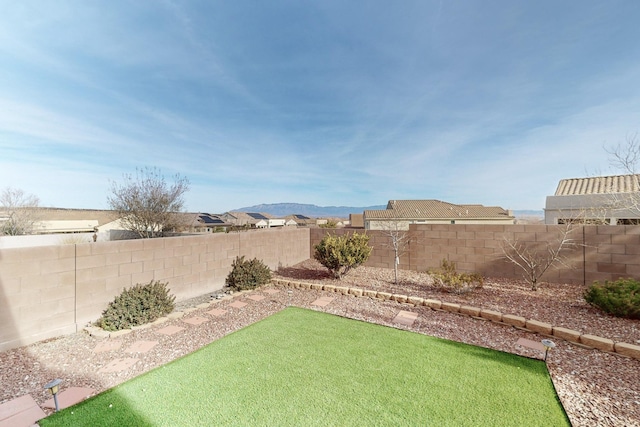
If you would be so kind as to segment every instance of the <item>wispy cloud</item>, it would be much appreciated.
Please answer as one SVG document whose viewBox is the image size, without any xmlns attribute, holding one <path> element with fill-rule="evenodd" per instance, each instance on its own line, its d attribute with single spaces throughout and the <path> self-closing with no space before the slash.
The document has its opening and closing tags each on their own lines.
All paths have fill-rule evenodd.
<svg viewBox="0 0 640 427">
<path fill-rule="evenodd" d="M 189 209 L 215 211 L 253 204 L 285 201 L 340 205 L 374 205 L 393 198 L 435 198 L 460 203 L 480 203 L 539 210 L 560 179 L 608 167 L 602 144 L 615 143 L 638 129 L 640 59 L 638 8 L 634 1 L 611 5 L 589 1 L 577 3 L 527 2 L 460 4 L 440 1 L 291 3 L 183 2 L 168 0 L 155 4 L 113 1 L 108 4 L 67 2 L 37 4 L 21 2 L 6 6 L 0 19 L 0 186 L 11 185 L 33 192 L 52 205 L 103 208 L 109 181 L 140 166 L 158 166 L 168 175 L 179 173 L 192 179 Z"/>
</svg>

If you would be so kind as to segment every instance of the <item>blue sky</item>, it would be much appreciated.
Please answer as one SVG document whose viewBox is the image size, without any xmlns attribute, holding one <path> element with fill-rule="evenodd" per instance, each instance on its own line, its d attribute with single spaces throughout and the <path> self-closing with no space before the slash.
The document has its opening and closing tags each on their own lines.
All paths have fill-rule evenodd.
<svg viewBox="0 0 640 427">
<path fill-rule="evenodd" d="M 185 203 L 190 211 L 220 212 L 261 203 L 295 202 L 322 205 L 364 206 L 384 204 L 390 199 L 438 199 L 454 203 L 476 203 L 514 209 L 541 209 L 560 179 L 611 172 L 603 146 L 620 143 L 640 130 L 640 5 L 639 1 L 375 1 L 258 1 L 16 1 L 0 0 L 0 186 L 19 188 L 38 196 L 44 206 L 106 209 L 110 183 L 141 167 L 159 167 L 169 180 L 176 172 L 192 181 Z"/>
</svg>

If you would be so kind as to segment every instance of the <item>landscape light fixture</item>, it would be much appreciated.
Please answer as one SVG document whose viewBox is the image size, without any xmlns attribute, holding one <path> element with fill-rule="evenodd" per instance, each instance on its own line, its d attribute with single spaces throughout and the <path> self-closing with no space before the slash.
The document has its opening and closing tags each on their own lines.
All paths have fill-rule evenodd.
<svg viewBox="0 0 640 427">
<path fill-rule="evenodd" d="M 288 306 L 292 305 L 291 304 L 291 299 L 293 291 L 289 290 L 288 292 L 287 290 L 288 296 Z"/>
<path fill-rule="evenodd" d="M 545 349 L 545 353 L 544 360 L 546 362 L 549 350 L 555 348 L 556 346 L 554 342 L 548 339 L 542 339 L 541 342 Z"/>
<path fill-rule="evenodd" d="M 48 383 L 44 386 L 44 389 L 46 389 L 50 391 L 50 392 L 53 396 L 55 407 L 55 411 L 57 412 L 59 411 L 59 407 L 57 397 L 57 395 L 59 391 L 59 384 L 63 381 L 60 379 L 54 379 L 54 380 Z"/>
</svg>

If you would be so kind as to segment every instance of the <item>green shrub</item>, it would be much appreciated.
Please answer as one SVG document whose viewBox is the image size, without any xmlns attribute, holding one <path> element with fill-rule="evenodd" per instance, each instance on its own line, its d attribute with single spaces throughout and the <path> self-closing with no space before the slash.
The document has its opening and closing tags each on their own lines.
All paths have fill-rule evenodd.
<svg viewBox="0 0 640 427">
<path fill-rule="evenodd" d="M 608 313 L 618 317 L 623 317 L 633 319 L 640 319 L 640 282 L 630 278 L 626 279 L 621 279 L 611 282 L 606 280 L 603 285 L 596 281 L 588 288 L 584 295 L 585 300 L 591 305 L 599 308 Z"/>
<path fill-rule="evenodd" d="M 372 252 L 372 248 L 368 245 L 369 237 L 365 234 L 354 233 L 350 235 L 338 236 L 327 234 L 315 248 L 314 258 L 317 260 L 331 272 L 335 278 L 339 279 L 346 274 L 352 269 L 356 268 L 366 262 Z"/>
<path fill-rule="evenodd" d="M 232 269 L 225 281 L 226 285 L 232 289 L 237 291 L 254 289 L 269 282 L 271 278 L 271 271 L 263 262 L 255 258 L 253 260 L 245 261 L 244 256 L 240 257 L 236 257 L 232 264 Z"/>
<path fill-rule="evenodd" d="M 456 272 L 456 264 L 443 258 L 439 270 L 433 270 L 429 271 L 437 286 L 446 291 L 459 294 L 469 292 L 475 289 L 483 287 L 484 279 L 479 273 L 460 273 Z"/>
<path fill-rule="evenodd" d="M 152 322 L 156 319 L 172 312 L 174 308 L 175 296 L 170 296 L 167 287 L 167 283 L 162 283 L 158 281 L 152 281 L 147 284 L 138 284 L 128 289 L 124 289 L 108 306 L 106 310 L 102 313 L 102 317 L 97 321 L 97 325 L 108 331 L 116 331 Z"/>
</svg>

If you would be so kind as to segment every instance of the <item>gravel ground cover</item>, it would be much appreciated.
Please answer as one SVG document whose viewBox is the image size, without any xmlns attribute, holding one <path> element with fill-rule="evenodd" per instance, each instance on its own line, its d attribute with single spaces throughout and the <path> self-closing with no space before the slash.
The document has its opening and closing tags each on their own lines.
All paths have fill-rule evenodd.
<svg viewBox="0 0 640 427">
<path fill-rule="evenodd" d="M 245 307 L 235 308 L 228 305 L 247 296 L 242 294 L 214 302 L 210 308 L 195 308 L 199 304 L 212 301 L 212 293 L 178 303 L 177 310 L 194 310 L 185 316 L 203 316 L 210 320 L 198 326 L 188 325 L 181 319 L 170 319 L 166 322 L 111 339 L 122 343 L 118 349 L 106 352 L 93 352 L 100 340 L 81 332 L 0 353 L 0 380 L 4 386 L 0 392 L 0 403 L 30 393 L 39 404 L 50 398 L 41 387 L 53 378 L 62 378 L 64 387 L 91 387 L 99 392 L 193 351 L 223 336 L 275 313 L 289 304 L 323 311 L 347 317 L 400 328 L 452 340 L 528 356 L 540 358 L 539 352 L 515 345 L 518 338 L 540 341 L 540 335 L 491 322 L 391 301 L 382 301 L 364 297 L 345 296 L 324 291 L 292 289 L 290 294 L 281 287 L 280 291 L 258 302 L 250 301 Z M 357 287 L 459 303 L 521 316 L 627 343 L 640 345 L 640 321 L 613 318 L 591 307 L 582 299 L 583 287 L 564 284 L 543 284 L 537 292 L 529 290 L 525 282 L 488 278 L 483 288 L 460 296 L 435 289 L 427 274 L 401 271 L 399 285 L 393 285 L 393 270 L 362 267 L 354 270 L 340 281 L 332 280 L 324 268 L 312 259 L 296 265 L 278 270 L 276 277 Z M 640 361 L 555 340 L 558 347 L 549 355 L 548 367 L 560 399 L 574 426 L 640 426 Z M 122 372 L 108 373 L 98 371 L 117 357 L 122 358 L 133 357 L 139 359 L 132 367 Z M 393 320 L 400 310 L 412 311 L 420 315 L 411 328 L 395 324 Z M 155 340 L 159 343 L 145 354 L 132 354 L 124 351 L 138 340 Z M 156 331 L 170 325 L 185 327 L 183 331 L 170 336 L 161 335 Z M 310 304 L 321 296 L 334 297 L 333 301 L 324 308 Z M 227 310 L 225 314 L 216 317 L 205 313 L 212 308 Z"/>
</svg>

